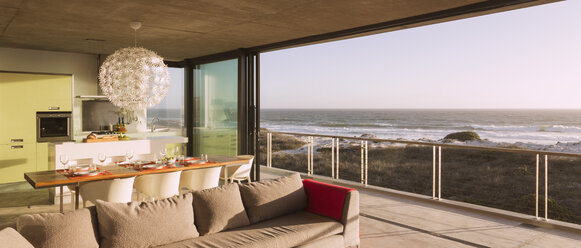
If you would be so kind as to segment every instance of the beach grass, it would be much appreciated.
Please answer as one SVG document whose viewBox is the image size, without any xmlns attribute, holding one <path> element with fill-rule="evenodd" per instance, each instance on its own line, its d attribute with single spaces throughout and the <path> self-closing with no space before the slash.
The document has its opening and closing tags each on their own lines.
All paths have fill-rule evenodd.
<svg viewBox="0 0 581 248">
<path fill-rule="evenodd" d="M 442 198 L 512 211 L 535 216 L 535 197 L 536 159 L 535 155 L 493 151 L 452 148 L 442 148 L 442 189 L 441 194 Z M 380 143 L 369 143 L 368 160 L 368 184 L 430 196 L 432 196 L 433 146 L 406 145 L 408 146 Z M 566 157 L 549 156 L 548 192 L 549 218 L 574 223 L 581 224 L 581 177 L 581 159 Z M 307 158 L 306 149 L 300 145 L 302 141 L 294 136 L 273 134 L 273 168 L 274 167 L 307 173 Z M 342 141 L 343 145 L 340 150 L 339 178 L 361 183 L 361 149 L 359 145 L 350 144 L 346 141 Z M 331 147 L 318 147 L 314 157 L 314 174 L 331 177 Z M 544 217 L 544 161 L 541 160 L 539 170 L 539 216 Z M 264 155 L 260 164 L 266 164 Z M 265 141 L 260 147 L 265 151 Z M 283 142 L 290 142 L 286 146 Z"/>
</svg>

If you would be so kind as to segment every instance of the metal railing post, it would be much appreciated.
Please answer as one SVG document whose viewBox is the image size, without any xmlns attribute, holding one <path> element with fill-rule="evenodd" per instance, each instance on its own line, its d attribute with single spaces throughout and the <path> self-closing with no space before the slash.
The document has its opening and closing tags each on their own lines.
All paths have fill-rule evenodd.
<svg viewBox="0 0 581 248">
<path fill-rule="evenodd" d="M 311 175 L 315 174 L 315 137 L 311 137 Z"/>
<path fill-rule="evenodd" d="M 360 141 L 360 145 L 361 159 L 361 164 L 360 168 L 361 170 L 361 184 L 364 184 L 364 179 L 365 181 L 364 174 L 364 141 Z"/>
<path fill-rule="evenodd" d="M 311 140 L 311 136 L 307 136 L 307 175 L 311 175 L 311 147 L 312 145 Z"/>
<path fill-rule="evenodd" d="M 548 155 L 545 155 L 545 221 L 548 221 Z"/>
<path fill-rule="evenodd" d="M 432 171 L 433 177 L 432 188 L 433 190 L 432 195 L 432 199 L 436 199 L 436 195 L 435 197 L 436 191 L 436 146 L 433 146 L 433 166 Z"/>
<path fill-rule="evenodd" d="M 336 179 L 339 179 L 339 168 L 340 162 L 339 164 L 340 157 L 339 152 L 340 148 L 339 143 L 339 138 L 337 138 L 337 158 L 336 163 L 337 161 L 336 168 Z"/>
<path fill-rule="evenodd" d="M 365 186 L 369 185 L 368 184 L 368 141 L 365 141 Z"/>
<path fill-rule="evenodd" d="M 538 211 L 539 211 L 538 205 L 539 203 L 539 154 L 536 154 L 536 181 L 535 196 L 536 194 L 535 201 L 535 215 L 536 219 L 539 219 L 539 215 Z"/>
<path fill-rule="evenodd" d="M 332 161 L 331 160 L 332 164 L 331 166 L 332 172 L 332 179 L 335 179 L 335 171 L 334 167 L 335 163 L 335 138 L 332 138 L 332 145 L 331 149 Z"/>
<path fill-rule="evenodd" d="M 439 150 L 438 153 L 438 200 L 441 200 L 441 146 L 439 146 L 438 149 Z"/>
<path fill-rule="evenodd" d="M 267 167 L 272 167 L 272 133 L 267 133 Z"/>
</svg>

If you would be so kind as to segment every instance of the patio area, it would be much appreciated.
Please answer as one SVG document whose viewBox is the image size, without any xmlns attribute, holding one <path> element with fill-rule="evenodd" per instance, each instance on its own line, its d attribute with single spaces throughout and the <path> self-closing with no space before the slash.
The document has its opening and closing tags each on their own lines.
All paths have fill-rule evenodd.
<svg viewBox="0 0 581 248">
<path fill-rule="evenodd" d="M 399 197 L 369 189 L 359 189 L 361 194 L 360 205 L 360 219 L 361 247 L 581 247 L 581 234 L 561 230 L 538 227 L 511 220 L 484 215 L 445 206 L 415 200 L 404 197 Z M 59 211 L 58 205 L 47 205 L 48 199 L 48 190 L 35 191 L 26 183 L 3 185 L 0 190 L 0 225 L 14 220 L 19 215 L 28 213 L 55 212 Z M 263 180 L 280 176 L 279 172 L 263 171 L 260 176 Z M 65 209 L 69 212 L 72 208 L 68 204 Z"/>
</svg>

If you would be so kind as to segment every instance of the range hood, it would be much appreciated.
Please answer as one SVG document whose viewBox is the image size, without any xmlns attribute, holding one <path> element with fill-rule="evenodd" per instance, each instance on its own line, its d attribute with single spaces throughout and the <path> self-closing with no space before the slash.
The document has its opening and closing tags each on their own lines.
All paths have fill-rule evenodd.
<svg viewBox="0 0 581 248">
<path fill-rule="evenodd" d="M 76 98 L 85 99 L 108 99 L 107 96 L 101 95 L 79 95 L 77 96 L 76 97 Z"/>
</svg>

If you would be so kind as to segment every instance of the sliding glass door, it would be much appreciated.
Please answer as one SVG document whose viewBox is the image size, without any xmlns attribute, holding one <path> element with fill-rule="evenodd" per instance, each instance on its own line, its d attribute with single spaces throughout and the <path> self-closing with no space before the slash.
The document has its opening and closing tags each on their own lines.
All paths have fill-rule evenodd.
<svg viewBox="0 0 581 248">
<path fill-rule="evenodd" d="M 193 101 L 193 155 L 197 156 L 201 154 L 218 155 L 237 155 L 238 147 L 238 59 L 232 59 L 211 63 L 203 64 L 196 66 L 194 70 Z"/>
</svg>

